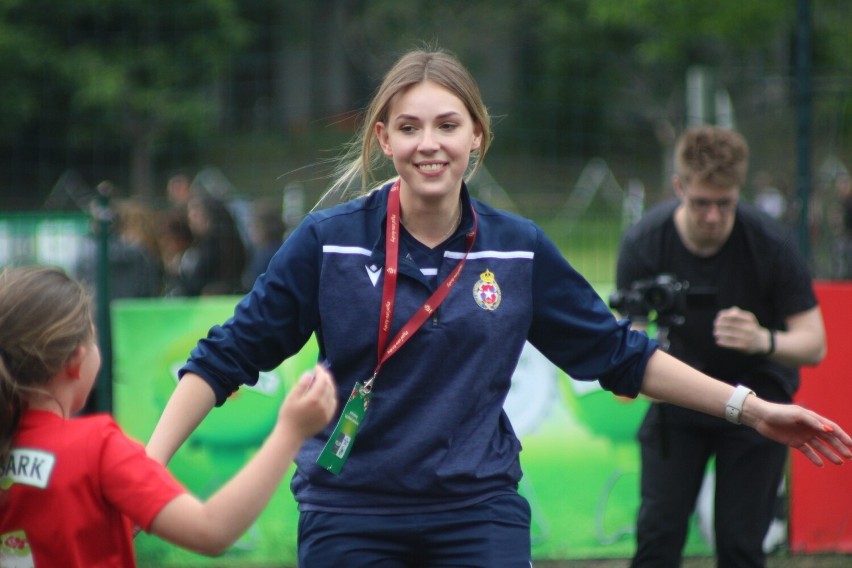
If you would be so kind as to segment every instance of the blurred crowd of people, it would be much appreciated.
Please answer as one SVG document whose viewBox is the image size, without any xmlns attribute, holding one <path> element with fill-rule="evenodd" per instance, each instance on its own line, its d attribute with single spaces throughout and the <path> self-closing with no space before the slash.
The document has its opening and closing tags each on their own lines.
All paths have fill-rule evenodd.
<svg viewBox="0 0 852 568">
<path fill-rule="evenodd" d="M 111 235 L 109 247 L 110 271 L 110 298 L 171 297 L 191 297 L 209 295 L 240 295 L 249 291 L 285 238 L 287 231 L 299 222 L 303 213 L 301 191 L 286 191 L 278 198 L 267 196 L 248 201 L 237 197 L 224 178 L 217 179 L 208 172 L 195 174 L 181 170 L 170 175 L 165 185 L 165 199 L 159 206 L 146 204 L 134 198 L 113 198 L 111 204 Z M 844 169 L 834 176 L 830 194 L 840 205 L 829 208 L 826 215 L 832 236 L 830 279 L 852 279 L 852 186 L 848 172 Z M 797 210 L 790 203 L 790 196 L 767 171 L 758 171 L 753 180 L 753 202 L 763 212 L 780 222 L 792 226 L 797 222 Z M 93 223 L 91 240 L 84 243 L 73 272 L 76 277 L 92 285 L 96 284 L 97 264 L 97 223 Z"/>
<path fill-rule="evenodd" d="M 260 274 L 265 271 L 269 261 L 283 241 L 286 232 L 282 202 L 266 196 L 249 202 L 209 188 L 188 173 L 181 171 L 171 175 L 166 185 L 166 202 L 160 207 L 148 205 L 134 198 L 114 198 L 110 204 L 109 275 L 109 294 L 111 299 L 153 297 L 193 297 L 211 295 L 238 295 L 246 293 Z M 98 228 L 95 222 L 92 232 L 92 239 L 85 244 L 75 264 L 75 276 L 91 285 L 96 285 Z"/>
</svg>

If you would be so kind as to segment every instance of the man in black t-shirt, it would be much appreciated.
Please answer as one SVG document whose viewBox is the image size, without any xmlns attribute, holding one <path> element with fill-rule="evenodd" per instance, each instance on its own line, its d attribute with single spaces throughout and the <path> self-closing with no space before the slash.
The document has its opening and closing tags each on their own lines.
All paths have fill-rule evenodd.
<svg viewBox="0 0 852 568">
<path fill-rule="evenodd" d="M 718 127 L 700 127 L 687 130 L 676 145 L 673 185 L 678 201 L 657 205 L 623 235 L 617 266 L 617 287 L 624 291 L 636 283 L 670 274 L 674 281 L 688 283 L 681 294 L 682 318 L 667 327 L 668 352 L 719 380 L 744 385 L 764 399 L 789 403 L 799 386 L 799 366 L 819 364 L 826 352 L 825 331 L 806 262 L 786 230 L 752 206 L 738 202 L 748 163 L 748 145 L 739 133 Z M 719 567 L 765 566 L 762 542 L 772 519 L 778 487 L 783 477 L 787 448 L 740 426 L 671 405 L 652 403 L 639 431 L 642 457 L 641 504 L 637 522 L 637 547 L 632 566 L 679 566 L 690 519 L 709 459 L 715 456 L 715 538 Z"/>
</svg>

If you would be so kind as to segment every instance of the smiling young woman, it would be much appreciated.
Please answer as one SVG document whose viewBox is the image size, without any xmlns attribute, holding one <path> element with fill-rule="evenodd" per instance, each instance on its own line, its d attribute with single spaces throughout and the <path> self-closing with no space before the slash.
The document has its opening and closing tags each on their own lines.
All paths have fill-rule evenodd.
<svg viewBox="0 0 852 568">
<path fill-rule="evenodd" d="M 702 374 L 657 349 L 657 343 L 615 318 L 606 304 L 535 223 L 472 198 L 464 181 L 480 166 L 491 140 L 491 121 L 473 77 L 454 56 L 442 51 L 416 51 L 405 54 L 387 73 L 365 115 L 364 124 L 330 191 L 340 191 L 361 176 L 363 194 L 346 202 L 311 212 L 286 240 L 252 290 L 237 304 L 233 317 L 199 341 L 148 445 L 150 454 L 166 462 L 207 413 L 243 384 L 253 384 L 261 369 L 274 368 L 314 337 L 337 382 L 341 412 L 337 423 L 304 444 L 291 485 L 300 513 L 298 544 L 299 566 L 429 566 L 530 567 L 530 506 L 518 492 L 521 446 L 503 407 L 520 354 L 528 341 L 575 380 L 596 380 L 615 393 L 635 398 L 640 392 L 722 418 L 735 388 Z M 749 395 L 738 410 L 742 423 L 802 450 L 811 460 L 852 458 L 852 441 L 838 425 L 798 406 L 776 405 Z M 391 160 L 397 175 L 373 186 L 378 160 Z"/>
</svg>

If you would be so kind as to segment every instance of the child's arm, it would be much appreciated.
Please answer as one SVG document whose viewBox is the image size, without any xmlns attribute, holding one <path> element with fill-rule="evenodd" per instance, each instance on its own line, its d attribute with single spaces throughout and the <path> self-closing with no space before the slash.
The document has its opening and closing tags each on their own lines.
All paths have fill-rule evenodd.
<svg viewBox="0 0 852 568">
<path fill-rule="evenodd" d="M 190 494 L 183 494 L 166 505 L 155 518 L 150 527 L 150 532 L 174 544 L 205 555 L 219 555 L 228 549 L 249 527 L 258 517 L 273 495 L 305 440 L 318 432 L 328 424 L 336 410 L 336 390 L 330 373 L 318 364 L 313 373 L 305 373 L 287 396 L 280 409 L 277 423 L 257 453 L 237 474 L 204 503 Z"/>
<path fill-rule="evenodd" d="M 199 376 L 193 373 L 186 373 L 178 383 L 169 399 L 147 444 L 146 449 L 148 455 L 162 464 L 167 464 L 175 452 L 207 415 L 214 406 L 216 401 L 214 393 L 210 386 Z"/>
</svg>

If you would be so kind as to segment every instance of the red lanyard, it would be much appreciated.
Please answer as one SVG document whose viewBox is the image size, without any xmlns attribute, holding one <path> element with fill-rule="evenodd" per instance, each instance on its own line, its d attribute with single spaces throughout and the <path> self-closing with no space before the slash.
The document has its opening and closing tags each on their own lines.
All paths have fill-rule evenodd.
<svg viewBox="0 0 852 568">
<path fill-rule="evenodd" d="M 391 188 L 388 196 L 386 230 L 386 257 L 380 319 L 378 333 L 378 362 L 373 375 L 364 385 L 363 390 L 370 393 L 374 381 L 382 365 L 406 343 L 429 317 L 434 313 L 447 296 L 456 283 L 475 241 L 477 230 L 477 218 L 475 210 L 471 208 L 474 221 L 473 229 L 466 236 L 467 249 L 461 261 L 435 291 L 400 330 L 392 340 L 388 342 L 393 315 L 398 271 L 400 228 L 400 183 L 398 180 Z"/>
</svg>

